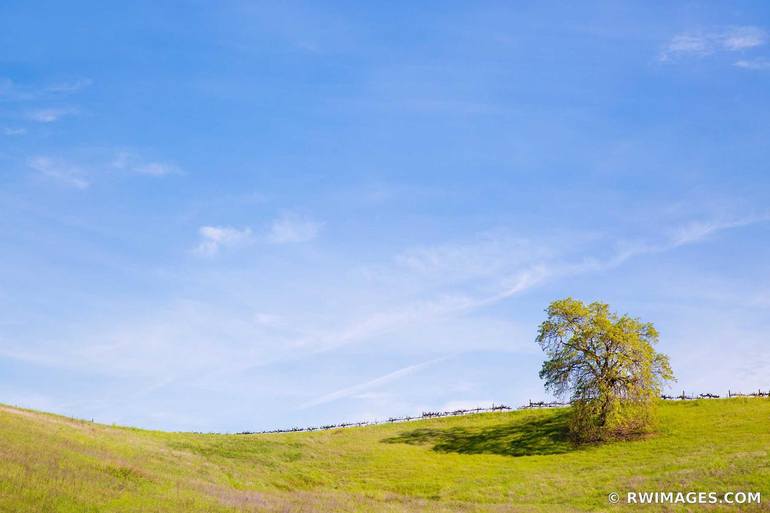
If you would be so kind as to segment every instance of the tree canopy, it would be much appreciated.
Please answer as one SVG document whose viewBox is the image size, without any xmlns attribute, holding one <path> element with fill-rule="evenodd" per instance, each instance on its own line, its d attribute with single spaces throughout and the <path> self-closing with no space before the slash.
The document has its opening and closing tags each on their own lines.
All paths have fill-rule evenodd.
<svg viewBox="0 0 770 513">
<path fill-rule="evenodd" d="M 625 315 L 620 316 L 610 311 L 609 305 L 596 302 L 587 305 L 578 300 L 568 298 L 552 302 L 547 309 L 547 318 L 540 326 L 536 340 L 547 355 L 539 376 L 545 380 L 546 389 L 561 397 L 569 396 L 573 404 L 572 431 L 578 439 L 599 439 L 647 430 L 651 424 L 654 405 L 664 383 L 674 379 L 667 355 L 654 351 L 659 335 L 653 324 Z"/>
</svg>

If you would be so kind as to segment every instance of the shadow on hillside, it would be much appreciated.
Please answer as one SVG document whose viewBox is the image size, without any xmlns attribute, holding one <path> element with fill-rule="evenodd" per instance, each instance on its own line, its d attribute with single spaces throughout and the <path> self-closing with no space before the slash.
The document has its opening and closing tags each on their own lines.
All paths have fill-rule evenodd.
<svg viewBox="0 0 770 513">
<path fill-rule="evenodd" d="M 453 452 L 463 454 L 494 454 L 510 456 L 548 455 L 567 453 L 579 448 L 569 440 L 567 430 L 567 411 L 558 411 L 543 415 L 526 416 L 522 419 L 506 423 L 476 428 L 471 427 L 431 428 L 417 429 L 400 433 L 396 436 L 384 439 L 380 442 L 393 444 L 402 443 L 413 445 L 433 445 L 432 450 L 445 453 Z"/>
</svg>

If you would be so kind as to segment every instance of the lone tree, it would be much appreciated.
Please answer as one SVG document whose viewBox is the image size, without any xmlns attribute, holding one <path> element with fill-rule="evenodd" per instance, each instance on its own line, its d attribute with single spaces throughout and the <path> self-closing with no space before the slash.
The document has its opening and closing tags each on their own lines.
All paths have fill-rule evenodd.
<svg viewBox="0 0 770 513">
<path fill-rule="evenodd" d="M 658 333 L 652 323 L 646 323 L 627 315 L 619 316 L 609 310 L 609 305 L 596 302 L 587 305 L 578 300 L 568 298 L 552 302 L 546 310 L 548 317 L 539 327 L 537 341 L 548 357 L 540 372 L 546 388 L 562 398 L 569 395 L 573 405 L 569 431 L 578 441 L 593 441 L 627 436 L 648 431 L 652 426 L 654 410 L 663 383 L 675 380 L 667 356 L 654 350 L 654 346 L 658 341 Z"/>
</svg>

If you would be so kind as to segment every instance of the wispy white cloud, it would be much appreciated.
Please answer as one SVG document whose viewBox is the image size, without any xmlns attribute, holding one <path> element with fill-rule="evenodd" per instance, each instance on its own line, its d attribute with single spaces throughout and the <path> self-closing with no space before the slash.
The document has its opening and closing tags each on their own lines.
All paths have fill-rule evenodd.
<svg viewBox="0 0 770 513">
<path fill-rule="evenodd" d="M 78 92 L 89 87 L 93 84 L 93 80 L 89 78 L 77 78 L 75 79 L 53 83 L 41 89 L 42 91 L 57 94 L 70 94 Z"/>
<path fill-rule="evenodd" d="M 37 156 L 28 160 L 28 166 L 43 175 L 71 187 L 79 189 L 85 189 L 90 186 L 90 182 L 86 179 L 82 170 L 78 167 L 59 160 L 54 159 L 44 156 Z"/>
<path fill-rule="evenodd" d="M 691 57 L 702 57 L 721 52 L 732 52 L 741 51 L 765 45 L 767 41 L 767 34 L 762 28 L 751 26 L 738 26 L 718 31 L 706 32 L 702 31 L 696 32 L 688 32 L 676 35 L 667 43 L 661 52 L 659 57 L 661 61 L 669 61 L 680 58 Z"/>
<path fill-rule="evenodd" d="M 189 376 L 234 375 L 255 367 L 264 367 L 283 361 L 303 360 L 350 345 L 414 335 L 408 346 L 455 351 L 467 345 L 468 338 L 481 337 L 473 346 L 478 348 L 490 343 L 511 346 L 509 338 L 516 329 L 489 321 L 462 320 L 465 314 L 529 289 L 545 278 L 543 270 L 536 266 L 510 270 L 498 278 L 491 278 L 490 293 L 473 293 L 461 290 L 462 284 L 449 279 L 443 290 L 435 290 L 431 277 L 422 277 L 393 260 L 394 271 L 407 272 L 411 290 L 404 290 L 400 282 L 372 284 L 368 281 L 338 286 L 334 291 L 336 307 L 330 312 L 306 296 L 313 296 L 314 286 L 294 292 L 282 309 L 272 296 L 273 311 L 253 310 L 243 314 L 243 304 L 222 308 L 212 304 L 187 304 L 159 309 L 159 313 L 132 319 L 124 319 L 117 325 L 110 325 L 87 337 L 92 343 L 80 342 L 81 349 L 68 365 L 76 366 L 93 366 L 122 375 L 172 375 L 177 379 L 189 379 Z M 248 244 L 257 240 L 250 229 L 215 226 L 205 226 L 200 229 L 201 240 L 195 251 L 204 256 L 214 255 L 224 248 Z M 176 355 L 195 344 L 197 358 L 178 360 Z M 281 294 L 282 284 L 274 284 L 274 294 Z M 259 293 L 253 291 L 254 296 L 248 301 L 261 302 Z M 446 321 L 451 321 L 441 333 L 435 331 Z M 239 277 L 238 282 L 248 282 L 251 278 Z M 220 341 L 216 348 L 210 344 L 214 340 Z M 424 327 L 423 336 L 415 335 Z M 152 354 L 152 366 L 147 360 Z"/>
<path fill-rule="evenodd" d="M 27 133 L 27 131 L 25 128 L 13 127 L 4 127 L 2 130 L 3 135 L 10 136 L 18 136 L 23 135 Z"/>
<path fill-rule="evenodd" d="M 754 224 L 770 221 L 770 214 L 759 214 L 738 218 L 723 220 L 695 221 L 685 224 L 672 231 L 669 244 L 674 247 L 700 242 L 717 233 L 728 229 L 737 228 Z"/>
<path fill-rule="evenodd" d="M 27 166 L 41 174 L 73 187 L 83 189 L 88 188 L 92 183 L 109 178 L 109 169 L 125 170 L 130 173 L 154 176 L 182 173 L 176 164 L 143 160 L 135 155 L 123 152 L 119 153 L 110 160 L 102 153 L 85 152 L 87 153 L 76 153 L 74 157 L 62 158 L 56 158 L 44 155 L 33 156 L 27 160 Z M 13 132 L 11 135 L 20 135 Z"/>
<path fill-rule="evenodd" d="M 303 242 L 309 241 L 317 237 L 323 224 L 305 217 L 294 214 L 285 214 L 271 222 L 266 233 L 258 239 L 271 244 L 283 244 Z M 203 256 L 211 256 L 217 254 L 221 248 L 243 246 L 248 243 L 255 242 L 257 238 L 250 227 L 238 228 L 226 226 L 204 226 L 199 229 L 201 240 L 194 252 Z"/>
<path fill-rule="evenodd" d="M 199 234 L 201 239 L 194 251 L 198 254 L 204 256 L 212 256 L 217 254 L 223 248 L 229 248 L 241 246 L 252 241 L 252 232 L 250 228 L 237 228 L 225 226 L 202 226 L 199 230 Z"/>
<path fill-rule="evenodd" d="M 701 35 L 686 34 L 682 34 L 674 37 L 666 46 L 661 55 L 661 60 L 668 60 L 674 57 L 687 55 L 692 56 L 702 56 L 707 55 L 713 52 L 713 47 L 709 37 Z"/>
<path fill-rule="evenodd" d="M 135 167 L 134 169 L 136 173 L 154 176 L 163 176 L 171 174 L 175 174 L 179 172 L 178 168 L 172 164 L 160 162 L 149 162 Z"/>
<path fill-rule="evenodd" d="M 477 240 L 463 242 L 413 248 L 402 252 L 395 257 L 396 264 L 414 272 L 426 275 L 461 278 L 499 273 L 504 268 L 536 260 L 541 260 L 549 256 L 549 252 L 542 244 L 538 245 L 522 238 L 511 237 L 506 234 L 492 231 L 481 235 Z"/>
<path fill-rule="evenodd" d="M 63 118 L 63 117 L 77 114 L 77 109 L 70 107 L 62 107 L 60 108 L 46 108 L 33 110 L 27 113 L 27 118 L 32 121 L 40 123 L 53 123 Z"/>
<path fill-rule="evenodd" d="M 429 299 L 410 302 L 394 309 L 383 310 L 328 333 L 311 334 L 296 343 L 301 347 L 315 348 L 311 352 L 327 351 L 406 328 L 417 323 L 423 324 L 442 319 L 448 319 L 491 306 L 552 281 L 582 274 L 599 272 L 620 266 L 629 260 L 647 254 L 662 253 L 684 246 L 702 242 L 722 231 L 769 221 L 770 215 L 755 215 L 720 221 L 692 221 L 674 229 L 661 240 L 627 242 L 620 244 L 614 252 L 605 258 L 594 258 L 571 260 L 552 255 L 552 250 L 530 244 L 534 258 L 527 260 L 518 259 L 512 254 L 509 268 L 489 266 L 494 270 L 486 279 L 486 284 L 473 293 L 466 288 L 468 276 L 473 276 L 476 282 L 480 279 L 478 262 L 497 260 L 486 247 L 473 258 L 471 249 L 475 244 L 461 244 L 454 248 L 446 244 L 432 249 L 427 247 L 407 251 L 396 257 L 395 262 L 429 274 L 441 269 L 441 280 L 450 288 Z M 411 273 L 405 278 L 411 282 L 435 288 L 431 279 Z M 507 244 L 497 241 L 500 258 L 506 255 Z M 414 260 L 415 255 L 428 256 L 427 262 L 420 259 Z M 388 280 L 393 280 L 393 275 L 383 271 Z M 460 262 L 467 262 L 465 268 Z"/>
<path fill-rule="evenodd" d="M 8 78 L 0 78 L 0 101 L 19 102 L 25 102 L 56 99 L 77 93 L 87 88 L 93 84 L 92 79 L 82 77 L 73 79 L 56 82 L 40 85 L 30 85 L 20 84 Z"/>
<path fill-rule="evenodd" d="M 744 27 L 735 27 L 722 34 L 719 40 L 722 47 L 728 50 L 733 51 L 746 49 L 764 45 L 767 41 L 767 35 L 765 31 L 757 27 L 746 26 Z"/>
<path fill-rule="evenodd" d="M 734 65 L 739 68 L 751 70 L 770 70 L 770 59 L 764 58 L 757 58 L 755 59 L 744 59 L 736 61 Z"/>
<path fill-rule="evenodd" d="M 448 244 L 403 251 L 388 261 L 390 269 L 380 269 L 381 282 L 371 282 L 368 276 L 351 273 L 334 285 L 332 307 L 317 301 L 317 291 L 327 286 L 313 280 L 313 274 L 302 276 L 303 288 L 286 287 L 282 276 L 272 281 L 260 271 L 254 275 L 233 269 L 231 278 L 244 286 L 234 288 L 230 282 L 221 283 L 222 271 L 207 285 L 199 284 L 202 291 L 228 291 L 231 300 L 158 305 L 133 317 L 89 327 L 89 333 L 73 332 L 51 346 L 3 345 L 17 357 L 61 367 L 97 369 L 106 374 L 146 379 L 163 387 L 198 386 L 226 388 L 228 383 L 245 383 L 262 373 L 254 369 L 299 368 L 346 346 L 357 344 L 355 351 L 391 351 L 395 354 L 450 354 L 470 350 L 511 350 L 526 354 L 531 343 L 531 332 L 514 322 L 488 329 L 498 319 L 482 317 L 484 309 L 535 288 L 571 276 L 601 272 L 646 254 L 659 253 L 706 241 L 718 233 L 765 220 L 762 215 L 687 223 L 663 235 L 622 245 L 603 258 L 583 259 L 580 255 L 597 253 L 597 247 L 582 248 L 576 253 L 557 251 L 549 243 L 530 243 L 537 258 L 516 260 L 508 267 L 500 263 L 490 275 L 483 274 L 470 257 L 475 246 L 481 259 L 497 262 L 492 246 L 504 256 L 508 242 L 459 241 L 454 249 Z M 424 369 L 431 360 L 315 397 L 297 389 L 285 401 L 308 407 L 345 399 L 364 398 L 386 384 Z M 199 253 L 206 255 L 261 240 L 249 228 L 202 226 Z M 427 262 L 404 259 L 404 255 L 430 255 Z M 256 275 L 263 281 L 263 287 L 252 287 Z M 185 280 L 200 280 L 200 276 L 187 276 Z M 79 340 L 69 349 L 69 340 Z"/>
<path fill-rule="evenodd" d="M 181 174 L 181 170 L 175 163 L 156 161 L 146 161 L 136 154 L 131 152 L 121 151 L 116 154 L 112 162 L 112 167 L 138 174 L 158 177 L 176 174 Z"/>
<path fill-rule="evenodd" d="M 587 259 L 573 268 L 574 272 L 595 272 L 617 267 L 629 260 L 647 254 L 663 253 L 680 247 L 704 242 L 709 238 L 723 231 L 770 221 L 770 213 L 765 213 L 734 218 L 715 220 L 694 220 L 678 225 L 667 231 L 662 239 L 652 240 L 619 241 L 615 253 L 607 259 Z"/>
<path fill-rule="evenodd" d="M 271 225 L 266 239 L 271 243 L 280 244 L 306 242 L 315 239 L 319 234 L 323 227 L 323 223 L 295 213 L 286 213 L 274 220 Z"/>
<path fill-rule="evenodd" d="M 405 367 L 365 382 L 334 391 L 320 396 L 308 402 L 302 404 L 299 408 L 302 409 L 332 402 L 341 399 L 360 394 L 371 389 L 394 381 L 446 360 L 452 355 L 437 358 Z"/>
</svg>

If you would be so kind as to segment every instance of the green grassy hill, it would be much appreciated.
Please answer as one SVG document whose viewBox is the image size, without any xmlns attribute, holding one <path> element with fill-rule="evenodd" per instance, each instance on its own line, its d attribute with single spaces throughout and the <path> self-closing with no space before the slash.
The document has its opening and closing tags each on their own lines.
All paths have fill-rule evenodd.
<svg viewBox="0 0 770 513">
<path fill-rule="evenodd" d="M 157 432 L 106 426 L 0 405 L 0 512 L 223 512 L 246 511 L 304 512 L 327 511 L 361 512 L 441 511 L 481 512 L 654 511 L 770 511 L 770 399 L 733 399 L 663 403 L 660 412 L 661 427 L 656 435 L 641 440 L 575 448 L 563 437 L 566 409 L 496 413 L 320 432 L 259 435 L 209 435 Z M 608 492 L 655 491 L 760 491 L 764 503 L 758 506 L 649 506 L 608 504 Z"/>
</svg>

